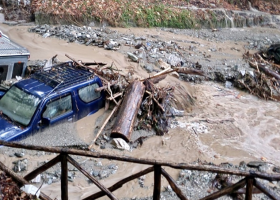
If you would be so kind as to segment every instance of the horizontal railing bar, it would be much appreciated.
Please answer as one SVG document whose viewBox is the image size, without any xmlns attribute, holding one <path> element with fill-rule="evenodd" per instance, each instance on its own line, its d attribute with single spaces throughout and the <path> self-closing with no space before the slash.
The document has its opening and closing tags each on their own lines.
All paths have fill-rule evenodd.
<svg viewBox="0 0 280 200">
<path fill-rule="evenodd" d="M 24 144 L 18 143 L 7 142 L 0 140 L 0 145 L 17 148 L 22 148 L 32 150 L 44 151 L 54 153 L 67 153 L 67 154 L 83 156 L 98 158 L 102 158 L 128 162 L 149 165 L 158 165 L 165 166 L 177 169 L 182 169 L 202 171 L 208 171 L 214 173 L 220 173 L 234 175 L 244 176 L 259 177 L 263 179 L 276 181 L 280 181 L 280 174 L 274 174 L 262 173 L 250 171 L 251 172 L 244 171 L 234 170 L 222 168 L 214 166 L 206 166 L 196 165 L 184 163 L 179 163 L 163 162 L 151 159 L 146 159 L 136 158 L 125 156 L 119 156 L 102 153 L 88 151 L 82 150 L 71 149 L 55 147 L 47 147 L 31 145 Z"/>
</svg>

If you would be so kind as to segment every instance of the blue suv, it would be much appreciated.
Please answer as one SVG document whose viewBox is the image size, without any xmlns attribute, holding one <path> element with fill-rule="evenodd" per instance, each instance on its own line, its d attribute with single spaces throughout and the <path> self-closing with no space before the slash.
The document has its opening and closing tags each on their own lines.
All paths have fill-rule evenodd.
<svg viewBox="0 0 280 200">
<path fill-rule="evenodd" d="M 60 122 L 75 121 L 94 113 L 104 106 L 105 100 L 105 95 L 103 91 L 96 91 L 97 88 L 102 87 L 102 83 L 99 77 L 95 75 L 87 69 L 75 66 L 73 62 L 67 62 L 53 66 L 49 71 L 44 71 L 33 74 L 30 78 L 17 82 L 6 92 L 0 90 L 0 140 L 10 141 L 19 140 L 33 133 Z"/>
</svg>

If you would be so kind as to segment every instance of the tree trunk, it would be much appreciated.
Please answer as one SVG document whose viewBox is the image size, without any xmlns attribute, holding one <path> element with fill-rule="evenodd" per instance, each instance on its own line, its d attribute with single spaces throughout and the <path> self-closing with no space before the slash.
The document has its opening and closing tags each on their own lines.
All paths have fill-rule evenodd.
<svg viewBox="0 0 280 200">
<path fill-rule="evenodd" d="M 128 142 L 130 141 L 130 139 L 134 124 L 138 111 L 140 107 L 145 90 L 145 86 L 144 85 L 141 81 L 137 80 L 134 81 L 134 82 L 130 84 L 127 91 L 119 111 L 117 115 L 116 120 L 112 129 L 111 136 L 111 137 L 118 138 L 118 137 L 122 138 Z"/>
</svg>

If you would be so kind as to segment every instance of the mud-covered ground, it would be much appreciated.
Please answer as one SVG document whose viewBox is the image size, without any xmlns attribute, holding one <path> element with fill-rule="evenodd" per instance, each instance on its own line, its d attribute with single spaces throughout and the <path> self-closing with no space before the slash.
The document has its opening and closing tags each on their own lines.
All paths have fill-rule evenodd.
<svg viewBox="0 0 280 200">
<path fill-rule="evenodd" d="M 209 163 L 217 164 L 228 162 L 233 168 L 245 165 L 251 161 L 262 161 L 258 167 L 252 169 L 269 172 L 277 168 L 280 164 L 278 159 L 279 155 L 280 136 L 278 130 L 280 123 L 279 113 L 280 107 L 278 102 L 261 100 L 243 91 L 234 88 L 235 78 L 245 71 L 253 71 L 243 59 L 243 54 L 247 51 L 254 52 L 273 43 L 280 42 L 280 28 L 257 27 L 238 29 L 204 30 L 180 30 L 160 28 L 154 29 L 130 28 L 131 29 L 113 28 L 108 29 L 114 34 L 114 40 L 121 44 L 119 49 L 115 51 L 109 50 L 92 45 L 86 46 L 77 42 L 70 43 L 66 40 L 51 37 L 43 38 L 40 34 L 28 32 L 29 27 L 21 26 L 12 27 L 0 24 L 0 29 L 9 36 L 12 40 L 29 49 L 31 53 L 31 60 L 39 60 L 48 59 L 57 53 L 60 60 L 67 61 L 65 54 L 84 61 L 112 62 L 125 73 L 130 70 L 134 71 L 135 77 L 145 78 L 161 70 L 153 61 L 158 58 L 168 61 L 168 56 L 173 52 L 147 51 L 149 58 L 143 67 L 129 59 L 126 52 L 134 53 L 136 50 L 133 45 L 126 45 L 127 39 L 132 42 L 138 41 L 134 38 L 146 38 L 142 42 L 147 46 L 169 44 L 173 48 L 175 43 L 179 47 L 176 56 L 180 57 L 182 62 L 190 66 L 201 66 L 202 70 L 206 72 L 207 78 L 196 76 L 182 76 L 178 79 L 170 76 L 162 83 L 163 85 L 182 84 L 195 98 L 195 105 L 189 105 L 183 116 L 174 118 L 170 123 L 170 129 L 168 135 L 158 136 L 153 135 L 144 140 L 142 146 L 131 146 L 131 151 L 121 151 L 114 148 L 109 137 L 103 137 L 99 144 L 94 147 L 95 151 L 117 155 L 125 155 L 140 158 L 146 158 L 181 163 L 179 162 L 191 163 L 200 160 Z M 108 114 L 101 110 L 99 112 L 75 123 L 57 126 L 28 138 L 22 142 L 40 145 L 69 146 L 81 145 L 85 148 L 91 141 Z M 104 184 L 110 186 L 124 177 L 148 167 L 101 159 L 90 159 L 83 157 L 74 157 L 82 166 Z M 166 170 L 176 179 L 190 199 L 197 199 L 215 190 L 211 187 L 215 174 L 175 170 L 168 168 Z M 13 162 L 27 158 L 27 169 L 18 173 L 24 175 L 56 155 L 43 152 L 34 152 L 16 149 L 1 148 L 0 160 L 5 163 L 8 167 L 13 168 Z M 144 199 L 152 195 L 153 187 L 153 173 L 125 185 L 114 194 L 121 199 Z M 71 199 L 81 199 L 99 190 L 70 165 L 69 172 L 69 191 Z M 53 198 L 60 198 L 60 169 L 59 164 L 44 173 L 39 185 L 44 182 L 42 190 Z M 162 185 L 163 199 L 175 199 L 174 194 L 165 180 Z M 279 182 L 267 183 L 279 195 Z M 151 133 L 138 131 L 133 137 Z M 105 130 L 105 134 L 109 135 L 110 125 Z M 111 35 L 106 33 L 107 38 Z M 18 153 L 16 157 L 13 153 Z"/>
</svg>

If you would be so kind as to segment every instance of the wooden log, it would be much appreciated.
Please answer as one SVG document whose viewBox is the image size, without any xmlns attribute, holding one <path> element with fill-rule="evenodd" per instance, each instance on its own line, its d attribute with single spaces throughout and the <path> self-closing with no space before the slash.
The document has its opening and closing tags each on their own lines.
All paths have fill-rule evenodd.
<svg viewBox="0 0 280 200">
<path fill-rule="evenodd" d="M 68 200 L 68 173 L 67 158 L 67 154 L 63 153 L 61 155 L 61 199 L 64 200 Z"/>
<path fill-rule="evenodd" d="M 57 156 L 48 162 L 41 166 L 35 170 L 24 176 L 24 179 L 28 181 L 30 181 L 36 177 L 36 176 L 45 171 L 59 162 L 60 162 L 61 158 L 61 156 L 59 155 Z"/>
<path fill-rule="evenodd" d="M 29 184 L 28 181 L 23 178 L 19 176 L 14 172 L 8 168 L 0 161 L 0 169 L 6 173 L 7 175 L 11 177 L 22 186 L 28 184 Z M 53 200 L 41 191 L 40 192 L 40 199 L 45 200 Z"/>
<path fill-rule="evenodd" d="M 222 168 L 217 166 L 199 165 L 184 163 L 165 162 L 159 161 L 152 159 L 145 159 L 126 156 L 121 156 L 113 155 L 105 153 L 101 153 L 89 151 L 73 149 L 62 148 L 58 147 L 50 147 L 38 146 L 27 144 L 23 144 L 16 142 L 7 142 L 0 139 L 0 145 L 16 148 L 23 149 L 31 150 L 44 151 L 52 153 L 66 153 L 72 155 L 84 156 L 96 158 L 102 158 L 112 160 L 134 163 L 149 165 L 159 165 L 164 166 L 171 167 L 175 169 L 184 169 L 202 171 L 207 171 L 215 173 L 220 173 L 232 175 L 245 176 L 251 176 L 255 178 L 259 178 L 264 179 L 270 181 L 280 181 L 280 174 L 272 174 L 256 172 L 251 172 L 253 171 L 248 172 L 239 170 Z"/>
<path fill-rule="evenodd" d="M 119 100 L 119 102 L 117 104 L 111 112 L 109 116 L 108 116 L 98 132 L 96 136 L 93 140 L 89 146 L 89 149 L 92 149 L 96 140 L 99 136 L 107 124 L 110 119 L 116 111 L 121 103 L 122 100 Z"/>
<path fill-rule="evenodd" d="M 280 200 L 280 196 L 279 198 L 275 193 L 274 195 L 274 192 L 269 190 L 265 187 L 258 181 L 255 179 L 254 180 L 254 186 L 257 188 L 269 197 L 270 199 L 275 200 Z"/>
<path fill-rule="evenodd" d="M 145 91 L 145 87 L 143 83 L 138 80 L 134 80 L 128 87 L 128 89 L 124 97 L 122 104 L 118 113 L 116 117 L 116 120 L 112 128 L 111 137 L 118 138 L 118 137 L 122 138 L 128 142 L 130 141 L 131 134 L 133 130 L 134 123 L 139 109 L 142 101 L 143 96 Z"/>
<path fill-rule="evenodd" d="M 69 156 L 67 156 L 67 160 L 75 167 L 81 172 L 88 178 L 99 188 L 104 192 L 105 192 L 108 197 L 112 200 L 117 200 L 117 199 L 114 194 L 111 193 L 108 189 L 92 176 L 85 170 L 71 157 Z"/>
<path fill-rule="evenodd" d="M 154 168 L 154 185 L 153 196 L 153 200 L 160 200 L 160 196 L 161 184 L 161 166 L 159 165 L 155 165 Z"/>
<path fill-rule="evenodd" d="M 166 178 L 169 183 L 169 184 L 173 190 L 181 200 L 188 200 L 186 196 L 184 195 L 182 191 L 177 184 L 173 178 L 162 168 L 161 167 L 161 172 L 164 177 Z"/>
<path fill-rule="evenodd" d="M 254 179 L 249 177 L 247 177 L 246 180 L 246 193 L 245 200 L 252 200 L 253 188 L 253 183 Z"/>
<path fill-rule="evenodd" d="M 108 188 L 110 192 L 111 191 L 112 192 L 122 187 L 123 185 L 124 184 L 139 177 L 149 173 L 153 171 L 154 169 L 154 167 L 150 167 L 146 169 L 130 176 L 121 180 L 120 181 L 116 183 L 112 186 Z M 106 195 L 106 193 L 102 191 L 99 192 L 94 194 L 88 197 L 82 200 L 88 200 L 97 199 L 105 195 Z"/>
<path fill-rule="evenodd" d="M 250 66 L 256 69 L 257 70 L 261 71 L 262 72 L 271 77 L 273 77 L 277 80 L 280 80 L 280 75 L 278 74 L 274 71 L 266 68 L 262 66 L 257 65 L 251 62 L 249 62 Z"/>
<path fill-rule="evenodd" d="M 243 179 L 241 180 L 235 184 L 218 191 L 199 200 L 209 200 L 216 199 L 220 197 L 225 195 L 230 194 L 239 189 L 239 188 L 243 188 L 246 184 L 246 179 Z"/>
</svg>

